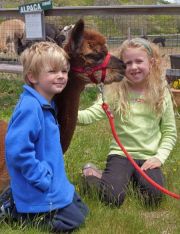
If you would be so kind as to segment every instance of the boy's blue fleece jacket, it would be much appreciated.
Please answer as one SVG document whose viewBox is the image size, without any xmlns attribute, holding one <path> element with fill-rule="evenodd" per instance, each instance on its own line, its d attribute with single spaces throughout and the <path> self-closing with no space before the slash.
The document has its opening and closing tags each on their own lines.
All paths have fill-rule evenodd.
<svg viewBox="0 0 180 234">
<path fill-rule="evenodd" d="M 49 105 L 48 101 L 35 90 L 28 85 L 24 85 L 24 92 L 23 92 L 11 118 L 5 140 L 6 150 L 6 161 L 11 181 L 11 186 L 14 200 L 18 212 L 27 213 L 47 212 L 55 209 L 62 208 L 70 204 L 72 201 L 74 193 L 74 187 L 67 178 L 65 170 L 62 150 L 60 142 L 60 137 L 59 126 L 57 122 L 53 103 Z"/>
</svg>

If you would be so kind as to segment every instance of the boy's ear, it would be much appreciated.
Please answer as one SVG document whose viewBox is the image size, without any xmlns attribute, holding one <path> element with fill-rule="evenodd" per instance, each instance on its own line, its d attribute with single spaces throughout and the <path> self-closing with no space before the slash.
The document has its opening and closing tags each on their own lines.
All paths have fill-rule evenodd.
<svg viewBox="0 0 180 234">
<path fill-rule="evenodd" d="M 27 75 L 27 79 L 28 79 L 30 83 L 35 84 L 37 84 L 38 81 L 37 80 L 33 75 L 32 72 L 28 72 Z"/>
</svg>

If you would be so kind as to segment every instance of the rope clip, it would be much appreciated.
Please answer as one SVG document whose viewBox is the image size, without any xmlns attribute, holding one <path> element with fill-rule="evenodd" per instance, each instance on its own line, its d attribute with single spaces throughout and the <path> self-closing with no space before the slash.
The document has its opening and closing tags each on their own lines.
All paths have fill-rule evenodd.
<svg viewBox="0 0 180 234">
<path fill-rule="evenodd" d="M 102 96 L 102 100 L 104 104 L 105 101 L 104 94 L 104 83 L 101 82 L 98 86 L 99 91 Z"/>
</svg>

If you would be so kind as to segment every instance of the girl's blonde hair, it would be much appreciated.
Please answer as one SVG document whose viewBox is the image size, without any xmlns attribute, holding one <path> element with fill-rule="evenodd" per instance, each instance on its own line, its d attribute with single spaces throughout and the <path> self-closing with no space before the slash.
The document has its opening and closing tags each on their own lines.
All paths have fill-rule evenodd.
<svg viewBox="0 0 180 234">
<path fill-rule="evenodd" d="M 150 68 L 149 76 L 147 80 L 146 90 L 145 97 L 145 101 L 151 109 L 153 111 L 157 113 L 157 114 L 161 114 L 163 110 L 163 106 L 165 91 L 167 84 L 166 80 L 162 73 L 162 61 L 158 46 L 144 39 L 140 38 L 135 38 L 133 39 L 124 41 L 121 46 L 119 55 L 120 59 L 123 59 L 123 55 L 124 51 L 128 48 L 139 48 L 146 51 L 148 58 L 149 56 L 149 62 L 153 57 L 153 62 Z M 108 102 L 110 102 L 116 112 L 120 112 L 123 116 L 129 113 L 129 86 L 126 77 L 119 83 L 113 83 L 105 88 L 105 94 Z"/>
<path fill-rule="evenodd" d="M 23 52 L 20 57 L 20 61 L 23 66 L 23 77 L 26 83 L 30 85 L 31 85 L 31 83 L 28 79 L 28 73 L 32 73 L 32 75 L 38 79 L 39 74 L 43 71 L 54 70 L 52 71 L 57 71 L 67 69 L 69 72 L 70 66 L 68 59 L 70 59 L 69 58 L 67 54 L 63 49 L 53 42 L 41 41 L 42 42 L 37 42 L 33 44 L 30 48 L 26 48 Z"/>
</svg>

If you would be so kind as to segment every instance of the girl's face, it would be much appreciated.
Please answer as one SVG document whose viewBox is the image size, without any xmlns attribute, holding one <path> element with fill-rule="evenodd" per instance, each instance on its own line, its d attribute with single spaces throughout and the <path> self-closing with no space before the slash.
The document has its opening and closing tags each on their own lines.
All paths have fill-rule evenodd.
<svg viewBox="0 0 180 234">
<path fill-rule="evenodd" d="M 37 91 L 49 101 L 51 101 L 55 94 L 62 92 L 62 91 L 65 87 L 67 83 L 68 77 L 68 69 L 65 68 L 64 70 L 54 71 L 50 69 L 46 71 L 42 71 L 37 78 L 33 77 L 30 73 L 28 78 L 33 85 L 34 89 Z"/>
<path fill-rule="evenodd" d="M 135 89 L 143 89 L 145 86 L 147 78 L 149 74 L 151 65 L 151 61 L 149 59 L 147 52 L 143 50 L 140 48 L 128 48 L 123 52 L 122 57 L 123 61 L 126 65 L 126 69 L 125 74 L 129 82 L 131 87 Z"/>
</svg>

